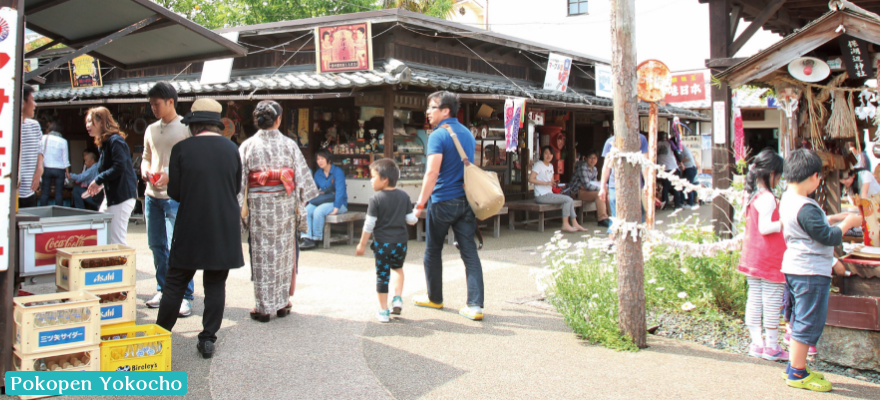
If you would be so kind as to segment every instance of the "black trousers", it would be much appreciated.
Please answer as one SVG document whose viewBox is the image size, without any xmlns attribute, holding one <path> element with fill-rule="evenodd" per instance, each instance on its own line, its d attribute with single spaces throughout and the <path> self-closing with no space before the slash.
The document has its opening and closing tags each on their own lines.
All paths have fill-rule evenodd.
<svg viewBox="0 0 880 400">
<path fill-rule="evenodd" d="M 203 285 L 205 297 L 204 301 L 205 305 L 203 319 L 203 330 L 198 336 L 200 342 L 205 341 L 217 342 L 216 332 L 220 329 L 225 307 L 225 284 L 230 270 L 203 270 Z M 196 270 L 179 269 L 169 265 L 165 280 L 165 284 L 156 323 L 166 329 L 171 331 L 177 321 L 185 290 L 188 284 L 194 277 Z"/>
<path fill-rule="evenodd" d="M 35 192 L 34 194 L 29 197 L 24 198 L 20 198 L 18 199 L 19 209 L 37 207 L 38 205 L 38 197 Z"/>
</svg>

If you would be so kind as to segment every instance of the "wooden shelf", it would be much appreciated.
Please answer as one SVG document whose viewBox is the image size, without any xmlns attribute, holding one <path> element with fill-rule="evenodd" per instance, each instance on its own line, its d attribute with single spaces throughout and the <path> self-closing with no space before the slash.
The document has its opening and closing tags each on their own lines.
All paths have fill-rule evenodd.
<svg viewBox="0 0 880 400">
<path fill-rule="evenodd" d="M 334 154 L 334 156 L 349 157 L 370 157 L 374 154 Z M 380 154 L 382 153 L 378 153 L 376 154 Z"/>
<path fill-rule="evenodd" d="M 476 138 L 477 140 L 486 141 L 490 141 L 506 140 L 506 138 L 504 137 L 488 137 L 484 138 L 480 137 L 481 138 Z"/>
</svg>

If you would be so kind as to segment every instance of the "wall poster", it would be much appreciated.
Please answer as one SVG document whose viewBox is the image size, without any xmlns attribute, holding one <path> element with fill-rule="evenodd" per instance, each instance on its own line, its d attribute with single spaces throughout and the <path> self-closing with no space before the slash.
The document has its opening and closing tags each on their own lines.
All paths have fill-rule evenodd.
<svg viewBox="0 0 880 400">
<path fill-rule="evenodd" d="M 72 88 L 103 87 L 99 60 L 87 55 L 83 55 L 75 58 L 69 62 L 69 66 L 71 79 L 71 84 Z"/>
<path fill-rule="evenodd" d="M 373 67 L 371 22 L 315 28 L 316 44 L 317 73 L 329 72 L 345 72 L 371 70 Z"/>
</svg>

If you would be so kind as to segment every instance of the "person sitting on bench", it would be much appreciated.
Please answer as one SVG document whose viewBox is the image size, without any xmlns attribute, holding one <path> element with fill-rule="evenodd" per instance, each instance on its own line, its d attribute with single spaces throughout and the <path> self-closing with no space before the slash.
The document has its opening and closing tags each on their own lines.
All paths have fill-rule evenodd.
<svg viewBox="0 0 880 400">
<path fill-rule="evenodd" d="M 529 182 L 535 185 L 535 201 L 540 204 L 561 204 L 563 217 L 563 232 L 569 232 L 586 231 L 587 229 L 580 226 L 577 221 L 577 213 L 574 204 L 574 200 L 570 197 L 565 195 L 552 193 L 552 188 L 556 186 L 558 182 L 554 179 L 554 169 L 551 163 L 553 156 L 553 152 L 551 146 L 545 146 L 542 150 L 542 159 L 534 164 L 529 178 Z"/>
<path fill-rule="evenodd" d="M 585 160 L 578 161 L 575 165 L 573 178 L 566 192 L 574 199 L 582 200 L 585 207 L 589 202 L 594 202 L 596 206 L 598 225 L 606 228 L 611 225 L 611 221 L 608 216 L 607 209 L 607 200 L 600 200 L 598 195 L 600 187 L 598 170 L 596 166 L 599 157 L 595 151 L 589 151 L 586 156 Z"/>
</svg>

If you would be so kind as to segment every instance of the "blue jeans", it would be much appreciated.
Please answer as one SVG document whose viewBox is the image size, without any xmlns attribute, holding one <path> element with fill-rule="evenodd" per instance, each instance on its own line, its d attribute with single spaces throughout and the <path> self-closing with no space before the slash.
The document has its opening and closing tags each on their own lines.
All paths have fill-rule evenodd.
<svg viewBox="0 0 880 400">
<path fill-rule="evenodd" d="M 159 199 L 149 196 L 145 196 L 145 217 L 148 236 L 148 244 L 153 254 L 154 264 L 156 269 L 157 291 L 162 293 L 168 268 L 168 261 L 174 226 L 178 209 L 179 203 L 171 199 Z M 193 300 L 194 283 L 191 279 L 186 288 L 184 299 Z"/>
<path fill-rule="evenodd" d="M 54 182 L 55 192 L 55 206 L 63 207 L 63 190 L 65 177 L 66 177 L 64 169 L 50 168 L 45 168 L 41 179 L 42 191 L 39 203 L 40 206 L 48 206 L 50 190 Z"/>
<path fill-rule="evenodd" d="M 698 172 L 696 167 L 687 168 L 683 171 L 683 175 L 686 180 L 692 184 L 697 184 L 696 181 L 697 172 Z M 692 206 L 696 204 L 697 194 L 695 191 L 692 191 L 687 194 L 687 205 Z"/>
<path fill-rule="evenodd" d="M 797 342 L 811 346 L 816 346 L 823 332 L 827 316 L 831 277 L 815 275 L 791 275 L 785 274 L 786 286 L 790 292 L 792 304 L 792 310 L 790 325 L 792 330 L 791 338 Z"/>
<path fill-rule="evenodd" d="M 427 284 L 428 297 L 433 303 L 443 304 L 442 284 L 442 250 L 449 228 L 452 227 L 465 268 L 467 288 L 467 305 L 483 307 L 484 301 L 484 289 L 482 269 L 475 240 L 476 218 L 466 198 L 463 196 L 455 199 L 439 202 L 429 202 L 427 207 L 426 226 L 426 249 L 424 255 L 424 265 Z"/>
<path fill-rule="evenodd" d="M 96 210 L 100 207 L 100 200 L 96 199 L 103 199 L 103 191 L 98 196 L 94 196 L 84 199 L 82 198 L 82 194 L 86 192 L 87 188 L 84 188 L 80 186 L 74 186 L 72 190 L 72 201 L 74 208 L 82 209 L 86 209 L 85 205 L 87 204 L 91 206 Z"/>
<path fill-rule="evenodd" d="M 306 208 L 307 214 L 308 230 L 305 236 L 314 241 L 318 241 L 323 240 L 323 232 L 326 216 L 332 212 L 334 208 L 334 203 L 330 202 L 315 206 L 309 203 Z M 347 212 L 347 207 L 343 204 L 336 213 L 339 214 Z"/>
</svg>

